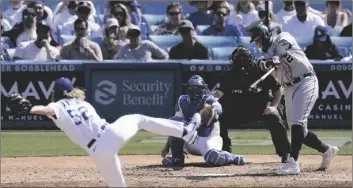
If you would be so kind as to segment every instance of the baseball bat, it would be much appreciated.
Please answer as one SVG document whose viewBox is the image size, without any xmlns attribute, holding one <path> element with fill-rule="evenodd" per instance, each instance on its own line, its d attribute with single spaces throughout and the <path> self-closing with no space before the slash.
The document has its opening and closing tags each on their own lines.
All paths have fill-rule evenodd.
<svg viewBox="0 0 353 188">
<path fill-rule="evenodd" d="M 221 91 L 217 89 L 220 85 L 219 81 L 213 88 L 211 91 L 211 95 L 213 96 L 218 100 L 225 94 Z"/>
<path fill-rule="evenodd" d="M 268 77 L 275 69 L 276 68 L 273 68 L 271 69 L 265 74 L 260 78 L 254 82 L 254 83 L 250 85 L 250 89 L 256 89 L 257 85 Z"/>
</svg>

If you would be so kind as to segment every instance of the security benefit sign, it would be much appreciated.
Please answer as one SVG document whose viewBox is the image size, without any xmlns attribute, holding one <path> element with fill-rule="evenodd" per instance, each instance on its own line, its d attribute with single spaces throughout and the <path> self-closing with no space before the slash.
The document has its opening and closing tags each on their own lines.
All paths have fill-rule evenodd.
<svg viewBox="0 0 353 188">
<path fill-rule="evenodd" d="M 309 117 L 309 127 L 328 128 L 351 128 L 352 124 L 352 75 L 351 71 L 338 72 L 336 71 L 331 71 L 329 72 L 318 72 L 319 84 L 319 97 Z"/>
<path fill-rule="evenodd" d="M 1 64 L 2 71 L 1 80 L 1 113 L 2 129 L 35 129 L 56 128 L 51 122 L 49 125 L 42 122 L 46 121 L 50 122 L 46 116 L 32 115 L 28 115 L 16 116 L 10 113 L 6 107 L 7 96 L 8 96 L 14 93 L 18 93 L 30 100 L 35 105 L 47 105 L 51 100 L 51 94 L 54 87 L 54 80 L 64 76 L 69 78 L 77 86 L 83 87 L 83 74 L 81 64 L 72 65 L 68 64 L 51 64 Z"/>
<path fill-rule="evenodd" d="M 92 95 L 91 100 L 100 115 L 104 117 L 109 121 L 114 121 L 119 117 L 123 115 L 137 113 L 157 117 L 171 117 L 174 113 L 174 106 L 176 98 L 175 92 L 176 90 L 175 75 L 175 71 L 156 71 L 146 70 L 136 71 L 126 70 L 124 71 L 121 70 L 117 71 L 96 71 L 92 72 Z"/>
</svg>

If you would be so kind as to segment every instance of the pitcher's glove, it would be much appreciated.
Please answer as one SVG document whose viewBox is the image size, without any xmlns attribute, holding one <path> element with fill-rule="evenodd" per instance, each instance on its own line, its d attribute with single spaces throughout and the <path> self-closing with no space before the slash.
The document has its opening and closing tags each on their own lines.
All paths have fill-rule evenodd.
<svg viewBox="0 0 353 188">
<path fill-rule="evenodd" d="M 202 109 L 200 110 L 201 120 L 201 126 L 210 126 L 210 125 L 213 121 L 215 119 L 216 113 L 214 109 L 211 105 L 206 103 Z"/>
<path fill-rule="evenodd" d="M 10 112 L 17 115 L 24 115 L 29 113 L 32 107 L 32 106 L 31 102 L 20 95 L 18 94 L 13 94 L 8 97 L 7 108 L 5 109 Z"/>
</svg>

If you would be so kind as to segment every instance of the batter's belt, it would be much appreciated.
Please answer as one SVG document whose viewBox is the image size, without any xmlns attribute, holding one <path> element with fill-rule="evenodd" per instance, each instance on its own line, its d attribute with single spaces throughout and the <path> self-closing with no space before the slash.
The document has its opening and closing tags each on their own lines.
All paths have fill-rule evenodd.
<svg viewBox="0 0 353 188">
<path fill-rule="evenodd" d="M 96 139 L 92 139 L 87 145 L 88 149 L 90 149 L 90 148 L 96 141 Z M 107 122 L 106 124 L 105 124 L 101 126 L 101 130 L 104 130 L 108 124 Z M 98 136 L 99 138 L 101 134 L 98 134 Z"/>
<path fill-rule="evenodd" d="M 297 83 L 298 83 L 305 78 L 310 76 L 314 76 L 315 74 L 315 72 L 313 71 L 306 74 L 303 74 L 303 75 L 292 80 L 291 82 L 285 83 L 282 84 L 283 87 L 287 87 L 295 85 Z"/>
</svg>

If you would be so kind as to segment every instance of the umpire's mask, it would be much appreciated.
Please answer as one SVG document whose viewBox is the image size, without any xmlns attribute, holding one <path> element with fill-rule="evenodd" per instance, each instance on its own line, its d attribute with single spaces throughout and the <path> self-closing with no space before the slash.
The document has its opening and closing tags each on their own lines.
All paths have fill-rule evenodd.
<svg viewBox="0 0 353 188">
<path fill-rule="evenodd" d="M 240 46 L 233 51 L 231 57 L 230 55 L 229 60 L 232 65 L 233 72 L 234 71 L 240 71 L 246 73 L 251 69 L 252 65 L 253 57 L 249 49 L 245 47 L 241 46 Z"/>
</svg>

